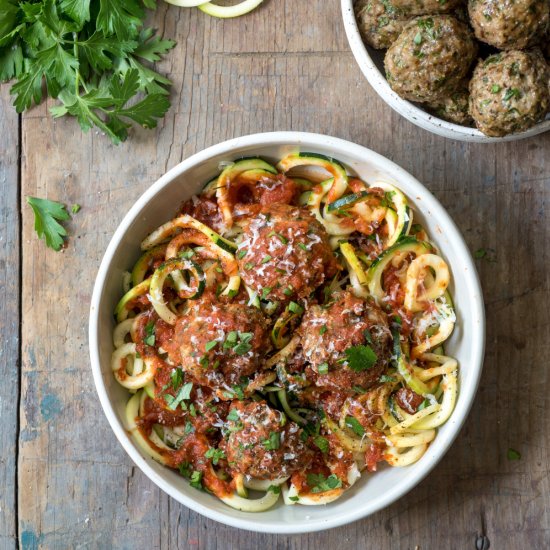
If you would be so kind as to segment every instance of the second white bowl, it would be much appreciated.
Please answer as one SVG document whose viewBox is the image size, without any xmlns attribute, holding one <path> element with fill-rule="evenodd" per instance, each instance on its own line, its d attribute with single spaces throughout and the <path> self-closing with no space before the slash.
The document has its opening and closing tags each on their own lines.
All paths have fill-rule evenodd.
<svg viewBox="0 0 550 550">
<path fill-rule="evenodd" d="M 353 6 L 354 0 L 341 0 L 341 7 L 345 29 L 350 47 L 359 67 L 370 84 L 385 102 L 394 110 L 411 122 L 424 129 L 447 138 L 471 142 L 488 143 L 513 141 L 534 136 L 550 130 L 550 121 L 549 117 L 528 130 L 502 137 L 489 137 L 474 128 L 459 125 L 440 119 L 401 97 L 392 90 L 385 77 L 384 70 L 384 51 L 376 50 L 364 44 L 357 24 Z"/>
</svg>

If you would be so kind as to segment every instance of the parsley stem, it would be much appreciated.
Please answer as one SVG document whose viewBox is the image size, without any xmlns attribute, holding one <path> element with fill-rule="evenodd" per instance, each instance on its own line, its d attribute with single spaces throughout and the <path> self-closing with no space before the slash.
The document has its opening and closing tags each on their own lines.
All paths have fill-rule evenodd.
<svg viewBox="0 0 550 550">
<path fill-rule="evenodd" d="M 79 70 L 75 70 L 75 94 L 79 96 L 80 80 L 80 74 Z M 73 50 L 75 58 L 78 59 L 78 48 L 77 37 L 78 39 L 76 32 L 72 33 L 74 39 Z"/>
</svg>

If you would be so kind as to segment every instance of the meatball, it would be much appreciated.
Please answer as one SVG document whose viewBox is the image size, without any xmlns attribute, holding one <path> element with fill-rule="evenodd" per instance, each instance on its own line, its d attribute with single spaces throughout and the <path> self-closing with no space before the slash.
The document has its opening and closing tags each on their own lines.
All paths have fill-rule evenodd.
<svg viewBox="0 0 550 550">
<path fill-rule="evenodd" d="M 550 107 L 549 76 L 549 68 L 539 52 L 508 51 L 493 55 L 478 63 L 470 83 L 470 112 L 478 128 L 487 135 L 497 137 L 528 129 L 544 118 Z"/>
<path fill-rule="evenodd" d="M 469 92 L 466 84 L 458 90 L 434 102 L 427 104 L 428 110 L 441 119 L 461 125 L 468 126 L 473 126 L 473 120 L 469 112 Z"/>
<path fill-rule="evenodd" d="M 232 391 L 234 386 L 242 383 L 242 378 L 251 376 L 258 370 L 264 353 L 269 351 L 269 340 L 267 323 L 261 312 L 256 308 L 237 302 L 222 302 L 217 300 L 215 296 L 208 294 L 198 301 L 190 301 L 191 306 L 177 321 L 175 326 L 173 340 L 168 349 L 172 359 L 176 364 L 181 363 L 183 370 L 190 374 L 198 383 L 216 390 L 222 390 L 221 396 L 229 399 L 233 397 Z"/>
<path fill-rule="evenodd" d="M 424 102 L 435 101 L 455 91 L 466 76 L 477 53 L 477 46 L 472 33 L 466 25 L 452 16 L 443 15 L 439 16 L 417 18 L 409 23 L 398 38 L 391 46 L 385 55 L 385 66 L 387 79 L 392 89 L 402 97 L 411 101 Z"/>
<path fill-rule="evenodd" d="M 240 272 L 245 283 L 265 299 L 273 302 L 286 303 L 291 300 L 306 298 L 327 279 L 335 275 L 338 265 L 329 243 L 326 231 L 307 209 L 283 204 L 274 204 L 264 207 L 259 215 L 249 219 L 245 225 L 243 239 L 237 252 Z"/>
<path fill-rule="evenodd" d="M 308 466 L 312 458 L 312 453 L 305 446 L 300 436 L 302 431 L 296 423 L 287 421 L 283 413 L 268 406 L 266 402 L 239 402 L 235 401 L 228 417 L 228 431 L 225 439 L 220 446 L 224 448 L 229 466 L 234 471 L 258 479 L 274 479 L 289 475 Z"/>
<path fill-rule="evenodd" d="M 534 45 L 542 38 L 546 30 L 549 18 L 550 5 L 548 0 L 469 0 L 468 9 L 472 26 L 478 39 L 500 49 L 508 50 L 515 49 L 523 49 Z"/>
<path fill-rule="evenodd" d="M 393 0 L 394 6 L 399 9 L 410 15 L 419 15 L 443 13 L 448 13 L 461 5 L 464 0 Z"/>
<path fill-rule="evenodd" d="M 406 12 L 396 7 L 388 0 L 358 0 L 355 4 L 355 12 L 357 23 L 363 39 L 367 44 L 376 49 L 386 49 L 395 41 L 405 26 L 412 16 L 405 13 Z"/>
<path fill-rule="evenodd" d="M 386 314 L 372 301 L 361 298 L 347 290 L 335 293 L 330 304 L 326 306 L 314 305 L 307 310 L 298 331 L 300 335 L 304 358 L 309 365 L 306 369 L 306 376 L 314 382 L 317 386 L 341 390 L 352 390 L 355 385 L 365 389 L 375 384 L 384 369 L 391 354 L 391 345 L 392 339 Z"/>
</svg>

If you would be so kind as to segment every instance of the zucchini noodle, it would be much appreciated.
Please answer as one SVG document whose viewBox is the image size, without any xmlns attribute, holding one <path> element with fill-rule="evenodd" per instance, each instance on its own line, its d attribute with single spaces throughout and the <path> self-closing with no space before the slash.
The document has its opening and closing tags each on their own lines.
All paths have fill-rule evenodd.
<svg viewBox="0 0 550 550">
<path fill-rule="evenodd" d="M 459 389 L 459 365 L 443 350 L 458 320 L 451 297 L 452 275 L 442 253 L 429 241 L 425 229 L 415 221 L 409 200 L 392 182 L 359 180 L 335 159 L 312 153 L 291 153 L 274 165 L 258 157 L 222 161 L 199 195 L 186 201 L 174 217 L 144 238 L 134 267 L 125 274 L 122 297 L 115 309 L 111 366 L 115 380 L 130 393 L 124 416 L 126 429 L 143 454 L 178 472 L 190 482 L 191 490 L 204 489 L 238 512 L 262 512 L 278 505 L 326 505 L 338 499 L 362 477 L 374 475 L 377 467 L 406 467 L 420 460 L 454 411 Z"/>
</svg>

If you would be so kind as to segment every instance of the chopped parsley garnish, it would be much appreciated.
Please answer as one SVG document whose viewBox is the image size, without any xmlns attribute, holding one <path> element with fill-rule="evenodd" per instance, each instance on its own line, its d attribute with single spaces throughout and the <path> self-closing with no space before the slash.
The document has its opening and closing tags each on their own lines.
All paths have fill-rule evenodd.
<svg viewBox="0 0 550 550">
<path fill-rule="evenodd" d="M 490 249 L 480 248 L 474 252 L 474 255 L 475 259 L 481 259 L 485 260 L 489 262 L 496 262 L 495 252 L 494 249 Z"/>
<path fill-rule="evenodd" d="M 266 300 L 268 296 L 272 290 L 272 288 L 271 287 L 267 287 L 262 290 L 261 300 Z"/>
<path fill-rule="evenodd" d="M 243 386 L 235 385 L 233 385 L 230 391 L 226 391 L 222 394 L 229 399 L 233 399 L 244 400 L 245 396 Z"/>
<path fill-rule="evenodd" d="M 323 375 L 328 373 L 329 369 L 329 366 L 327 362 L 320 364 L 318 367 L 318 373 Z"/>
<path fill-rule="evenodd" d="M 223 349 L 230 349 L 238 355 L 244 355 L 250 351 L 252 347 L 251 343 L 250 343 L 253 337 L 253 333 L 244 333 L 237 331 L 231 331 L 227 336 L 223 345 Z"/>
<path fill-rule="evenodd" d="M 192 473 L 192 471 L 191 466 L 189 462 L 182 462 L 178 467 L 179 471 L 182 476 L 186 478 L 190 478 Z"/>
<path fill-rule="evenodd" d="M 493 84 L 491 88 L 491 93 L 495 94 L 499 92 L 501 90 L 501 86 L 497 84 Z"/>
<path fill-rule="evenodd" d="M 262 258 L 261 263 L 261 264 L 265 264 L 269 262 L 272 258 L 272 256 L 268 255 L 266 255 Z"/>
<path fill-rule="evenodd" d="M 208 352 L 215 348 L 218 344 L 218 342 L 217 340 L 213 340 L 206 343 L 205 348 L 206 352 Z"/>
<path fill-rule="evenodd" d="M 282 244 L 288 244 L 288 239 L 279 233 L 273 231 L 267 236 L 270 237 L 276 237 L 280 240 Z"/>
<path fill-rule="evenodd" d="M 238 411 L 235 409 L 231 409 L 228 415 L 227 416 L 227 420 L 230 421 L 237 422 L 240 418 Z"/>
<path fill-rule="evenodd" d="M 345 421 L 345 425 L 351 429 L 354 433 L 360 437 L 363 437 L 365 434 L 365 430 L 363 427 L 355 417 L 351 416 L 346 416 Z"/>
<path fill-rule="evenodd" d="M 511 448 L 509 448 L 507 452 L 507 459 L 511 461 L 518 460 L 522 459 L 521 458 L 521 456 L 520 452 Z"/>
<path fill-rule="evenodd" d="M 221 449 L 209 448 L 206 452 L 204 456 L 207 458 L 212 459 L 212 463 L 213 465 L 217 465 L 219 461 L 219 460 L 227 458 L 226 457 L 225 452 Z"/>
<path fill-rule="evenodd" d="M 376 354 L 370 346 L 358 345 L 347 348 L 345 352 L 347 361 L 349 368 L 355 372 L 360 372 L 372 368 L 375 364 L 378 358 Z"/>
<path fill-rule="evenodd" d="M 334 474 L 329 475 L 328 478 L 321 474 L 313 474 L 309 473 L 311 474 L 307 474 L 307 483 L 310 488 L 312 493 L 318 493 L 327 491 L 339 488 L 342 486 L 342 481 Z"/>
<path fill-rule="evenodd" d="M 189 434 L 194 432 L 195 430 L 195 429 L 193 425 L 190 421 L 187 421 L 185 426 L 184 433 L 185 435 L 189 435 Z"/>
<path fill-rule="evenodd" d="M 190 478 L 190 485 L 195 488 L 201 490 L 203 489 L 202 482 L 202 476 L 203 476 L 202 472 L 197 471 L 193 471 Z"/>
<path fill-rule="evenodd" d="M 184 401 L 190 399 L 191 392 L 193 387 L 193 383 L 189 382 L 181 387 L 175 397 L 169 395 L 165 395 L 165 400 L 170 410 L 174 410 Z"/>
<path fill-rule="evenodd" d="M 271 492 L 275 494 L 280 494 L 281 492 L 281 487 L 277 485 L 270 485 L 267 490 L 269 492 Z"/>
<path fill-rule="evenodd" d="M 144 343 L 150 346 L 154 346 L 155 344 L 155 323 L 152 321 L 146 325 L 145 330 L 145 334 Z"/>
<path fill-rule="evenodd" d="M 379 382 L 383 383 L 390 382 L 395 382 L 396 380 L 396 379 L 388 375 L 384 374 L 380 376 L 379 381 Z"/>
<path fill-rule="evenodd" d="M 326 325 L 324 325 L 322 326 L 321 327 L 319 332 L 321 336 L 322 335 L 326 333 L 327 331 L 328 330 Z"/>
<path fill-rule="evenodd" d="M 297 246 L 304 251 L 306 251 L 307 253 L 308 249 L 307 246 L 303 243 L 298 243 L 298 245 Z"/>
<path fill-rule="evenodd" d="M 519 98 L 521 97 L 521 93 L 519 89 L 515 88 L 508 88 L 505 94 L 503 99 L 504 101 L 508 101 L 512 99 L 513 98 Z"/>
<path fill-rule="evenodd" d="M 329 443 L 327 439 L 319 435 L 315 436 L 313 440 L 315 445 L 320 449 L 323 454 L 327 454 L 329 450 Z"/>
<path fill-rule="evenodd" d="M 243 259 L 246 255 L 248 251 L 247 249 L 242 249 L 238 251 L 237 254 L 236 253 L 238 259 Z"/>
<path fill-rule="evenodd" d="M 250 262 L 247 262 L 244 267 L 245 267 L 246 270 L 251 270 L 254 266 L 254 264 Z"/>
<path fill-rule="evenodd" d="M 175 368 L 170 375 L 171 379 L 171 383 L 172 387 L 174 390 L 178 388 L 183 382 L 183 370 L 179 367 Z"/>
<path fill-rule="evenodd" d="M 289 311 L 291 312 L 299 315 L 303 313 L 304 311 L 304 309 L 297 303 L 293 301 L 291 301 L 288 306 Z"/>
<path fill-rule="evenodd" d="M 294 502 L 298 502 L 299 500 L 299 496 L 293 496 L 289 497 L 289 501 L 290 500 Z"/>
<path fill-rule="evenodd" d="M 265 449 L 270 450 L 276 450 L 280 448 L 280 433 L 278 432 L 270 432 L 269 437 L 269 438 L 263 441 L 263 445 Z"/>
<path fill-rule="evenodd" d="M 81 208 L 81 205 L 76 203 L 72 205 L 71 210 L 72 213 L 75 214 L 79 212 Z"/>
</svg>

